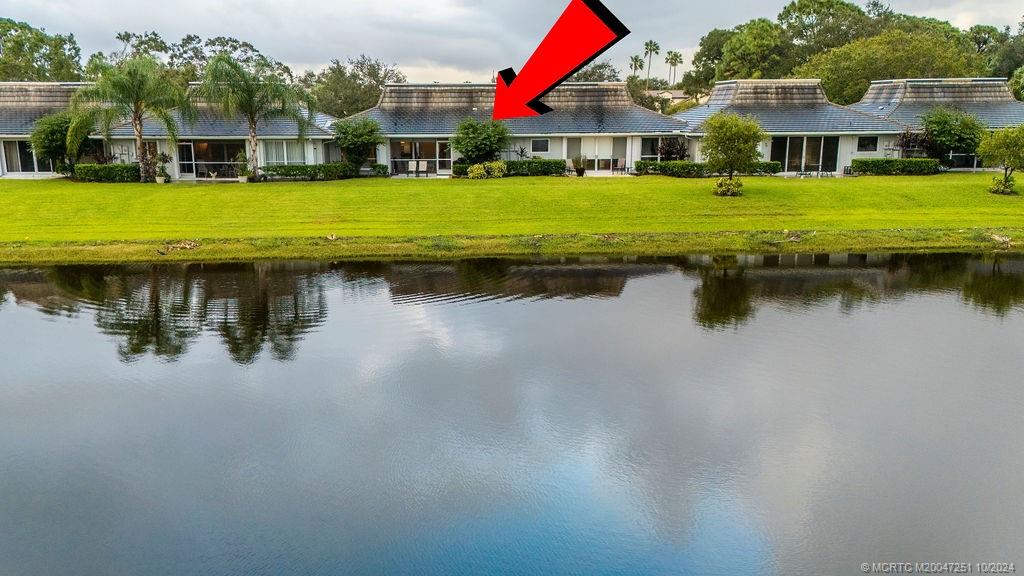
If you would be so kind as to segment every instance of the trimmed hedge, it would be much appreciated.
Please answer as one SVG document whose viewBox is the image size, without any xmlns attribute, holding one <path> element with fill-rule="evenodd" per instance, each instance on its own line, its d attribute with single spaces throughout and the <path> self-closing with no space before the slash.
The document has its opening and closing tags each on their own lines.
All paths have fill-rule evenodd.
<svg viewBox="0 0 1024 576">
<path fill-rule="evenodd" d="M 346 163 L 331 163 L 320 165 L 276 165 L 263 167 L 262 171 L 270 177 L 312 180 L 338 180 L 356 178 L 359 174 L 359 167 Z"/>
<path fill-rule="evenodd" d="M 506 162 L 507 168 L 507 172 L 506 176 L 564 176 L 567 164 L 564 160 L 552 159 L 532 159 L 524 160 L 510 161 Z"/>
<path fill-rule="evenodd" d="M 467 177 L 469 169 L 471 165 L 469 162 L 459 161 L 453 164 L 452 169 L 452 173 L 454 177 Z"/>
<path fill-rule="evenodd" d="M 932 175 L 940 173 L 941 169 L 940 160 L 928 158 L 910 158 L 900 159 L 886 158 L 874 159 L 860 158 L 852 160 L 852 169 L 854 173 L 869 175 Z"/>
<path fill-rule="evenodd" d="M 635 170 L 638 175 L 661 175 L 679 178 L 705 178 L 713 176 L 706 164 L 689 161 L 638 161 L 635 166 Z M 780 162 L 757 162 L 752 165 L 749 174 L 757 176 L 772 175 L 782 172 L 782 166 Z"/>
<path fill-rule="evenodd" d="M 74 167 L 74 176 L 76 180 L 88 182 L 127 183 L 139 183 L 141 178 L 139 165 L 135 164 L 79 164 Z"/>
<path fill-rule="evenodd" d="M 772 176 L 783 172 L 783 167 L 781 162 L 775 161 L 760 161 L 754 163 L 751 168 L 750 174 L 756 176 Z"/>
<path fill-rule="evenodd" d="M 701 178 L 711 176 L 705 164 L 689 161 L 638 161 L 635 166 L 636 173 L 640 175 L 661 175 L 680 178 Z"/>
</svg>

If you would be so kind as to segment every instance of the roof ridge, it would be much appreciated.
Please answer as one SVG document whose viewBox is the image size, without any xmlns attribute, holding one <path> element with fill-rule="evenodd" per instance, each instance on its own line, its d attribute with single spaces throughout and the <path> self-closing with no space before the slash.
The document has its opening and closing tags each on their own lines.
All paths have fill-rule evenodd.
<svg viewBox="0 0 1024 576">
<path fill-rule="evenodd" d="M 844 109 L 859 115 L 873 119 L 877 119 L 881 118 L 904 129 L 909 129 L 910 126 L 902 122 L 890 118 L 891 113 L 883 115 L 881 114 L 875 114 L 868 112 L 859 110 L 849 105 L 845 105 L 833 103 L 830 102 L 831 105 Z M 893 108 L 893 111 L 901 105 L 902 105 L 902 100 L 900 104 Z"/>
</svg>

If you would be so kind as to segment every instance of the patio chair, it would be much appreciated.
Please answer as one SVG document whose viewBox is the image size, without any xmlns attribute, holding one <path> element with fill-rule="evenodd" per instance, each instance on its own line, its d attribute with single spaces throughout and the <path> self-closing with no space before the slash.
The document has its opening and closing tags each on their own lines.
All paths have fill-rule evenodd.
<svg viewBox="0 0 1024 576">
<path fill-rule="evenodd" d="M 429 166 L 428 161 L 419 161 L 417 167 L 417 177 L 421 171 L 425 176 L 429 176 L 430 172 L 429 171 Z"/>
<path fill-rule="evenodd" d="M 411 174 L 415 174 L 416 177 L 418 177 L 417 165 L 416 161 L 408 161 L 407 163 L 406 178 Z"/>
</svg>

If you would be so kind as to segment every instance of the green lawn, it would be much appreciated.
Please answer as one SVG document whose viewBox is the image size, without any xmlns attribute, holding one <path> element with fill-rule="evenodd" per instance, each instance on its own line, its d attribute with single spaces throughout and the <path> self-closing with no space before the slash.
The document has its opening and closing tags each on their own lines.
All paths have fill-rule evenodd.
<svg viewBox="0 0 1024 576">
<path fill-rule="evenodd" d="M 1024 230 L 1024 198 L 989 195 L 989 174 L 951 174 L 933 177 L 873 177 L 815 180 L 748 177 L 743 198 L 716 198 L 711 193 L 713 181 L 660 178 L 528 178 L 493 181 L 386 179 L 241 185 L 185 185 L 84 184 L 60 180 L 38 181 L 0 180 L 0 260 L 7 262 L 154 259 L 227 259 L 261 257 L 461 256 L 542 253 L 586 253 L 639 254 L 734 250 L 753 251 L 847 249 L 993 249 L 992 231 L 1006 236 Z M 183 239 L 199 240 L 199 249 L 176 251 L 159 248 Z M 802 235 L 782 234 L 782 230 L 801 231 Z"/>
</svg>

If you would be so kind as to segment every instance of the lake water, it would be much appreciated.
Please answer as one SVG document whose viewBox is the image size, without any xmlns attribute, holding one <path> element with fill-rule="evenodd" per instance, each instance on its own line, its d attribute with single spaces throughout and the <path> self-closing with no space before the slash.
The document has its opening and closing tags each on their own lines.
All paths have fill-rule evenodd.
<svg viewBox="0 0 1024 576">
<path fill-rule="evenodd" d="M 1024 562 L 1024 256 L 843 255 L 787 257 L 695 257 L 669 260 L 593 261 L 115 266 L 0 270 L 0 575 L 666 574 L 860 574 L 864 562 Z"/>
</svg>

